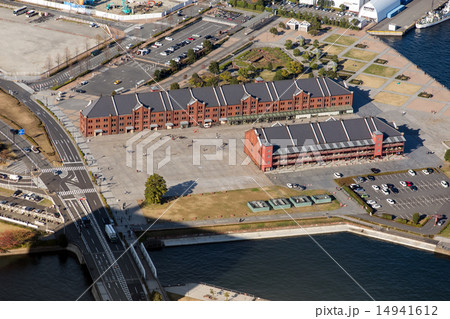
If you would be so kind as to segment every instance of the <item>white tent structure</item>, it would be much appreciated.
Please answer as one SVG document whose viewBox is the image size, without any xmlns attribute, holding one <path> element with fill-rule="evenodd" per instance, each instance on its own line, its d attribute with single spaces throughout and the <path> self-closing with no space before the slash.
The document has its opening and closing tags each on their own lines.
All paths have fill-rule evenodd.
<svg viewBox="0 0 450 319">
<path fill-rule="evenodd" d="M 359 16 L 367 19 L 372 20 L 378 23 L 379 22 L 386 18 L 388 12 L 397 7 L 401 4 L 399 0 L 373 0 L 363 5 L 360 11 Z"/>
<path fill-rule="evenodd" d="M 338 8 L 343 4 L 347 7 L 349 11 L 355 12 L 359 12 L 362 5 L 369 1 L 370 0 L 334 0 L 334 5 L 332 6 Z"/>
</svg>

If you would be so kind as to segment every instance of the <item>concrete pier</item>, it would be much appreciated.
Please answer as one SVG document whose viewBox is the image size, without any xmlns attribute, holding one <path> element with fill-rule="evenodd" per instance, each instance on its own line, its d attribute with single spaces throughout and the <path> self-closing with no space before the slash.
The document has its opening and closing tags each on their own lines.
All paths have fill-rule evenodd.
<svg viewBox="0 0 450 319">
<path fill-rule="evenodd" d="M 406 9 L 398 14 L 392 18 L 386 18 L 366 32 L 372 35 L 383 36 L 403 36 L 407 32 L 415 27 L 416 21 L 426 15 L 428 11 L 434 10 L 446 3 L 449 0 L 434 0 L 433 7 L 432 9 L 431 5 L 432 1 L 428 0 L 415 0 L 406 5 Z M 389 24 L 393 24 L 397 25 L 398 29 L 394 31 L 389 30 Z"/>
</svg>

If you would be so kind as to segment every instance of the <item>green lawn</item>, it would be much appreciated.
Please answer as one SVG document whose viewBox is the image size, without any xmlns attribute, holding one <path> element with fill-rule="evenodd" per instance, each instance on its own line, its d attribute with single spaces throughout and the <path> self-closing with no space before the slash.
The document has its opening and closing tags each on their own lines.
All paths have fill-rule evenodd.
<svg viewBox="0 0 450 319">
<path fill-rule="evenodd" d="M 397 73 L 399 69 L 388 67 L 383 66 L 376 64 L 372 64 L 363 71 L 365 73 L 381 76 L 386 77 L 391 77 L 396 73 Z"/>
<path fill-rule="evenodd" d="M 441 231 L 442 232 L 438 234 L 441 236 L 446 237 L 450 237 L 450 223 Z"/>
<path fill-rule="evenodd" d="M 324 190 L 313 190 L 299 191 L 280 186 L 271 186 L 271 187 L 234 190 L 230 191 L 189 195 L 181 198 L 176 201 L 166 203 L 162 205 L 150 205 L 142 208 L 144 215 L 149 218 L 157 218 L 164 213 L 163 219 L 169 219 L 173 221 L 214 219 L 223 218 L 265 215 L 284 214 L 284 210 L 271 210 L 263 212 L 253 213 L 247 206 L 247 201 L 266 200 L 273 198 L 288 197 L 292 196 L 305 195 L 309 196 L 328 193 Z M 299 212 L 324 211 L 338 209 L 341 205 L 336 199 L 330 203 L 288 209 L 289 212 Z M 165 210 L 170 206 L 169 210 Z"/>
<path fill-rule="evenodd" d="M 259 76 L 263 78 L 266 81 L 272 81 L 273 78 L 276 72 L 271 71 L 267 70 L 265 70 L 261 72 Z"/>
<path fill-rule="evenodd" d="M 346 57 L 354 59 L 366 61 L 370 61 L 374 59 L 378 54 L 378 53 L 371 52 L 363 50 L 357 49 L 350 49 L 345 55 L 344 53 L 344 57 Z"/>
<path fill-rule="evenodd" d="M 357 39 L 353 37 L 349 36 L 345 36 L 337 34 L 332 34 L 334 35 L 331 35 L 322 41 L 326 42 L 344 45 L 347 46 L 349 46 L 353 44 Z"/>
</svg>

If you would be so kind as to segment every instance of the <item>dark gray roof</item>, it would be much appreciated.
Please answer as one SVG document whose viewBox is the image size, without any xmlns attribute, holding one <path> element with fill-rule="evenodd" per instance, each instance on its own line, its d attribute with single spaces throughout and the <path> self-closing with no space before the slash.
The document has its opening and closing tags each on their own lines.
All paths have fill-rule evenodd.
<svg viewBox="0 0 450 319">
<path fill-rule="evenodd" d="M 272 100 L 270 96 L 265 83 L 246 83 L 245 86 L 246 91 L 252 96 L 254 97 L 258 97 L 261 102 L 272 102 Z"/>
<path fill-rule="evenodd" d="M 200 88 L 193 88 L 192 91 L 193 94 L 196 99 L 205 104 L 206 107 L 214 107 L 219 106 L 219 102 L 216 97 L 215 93 L 212 87 L 202 87 Z"/>
<path fill-rule="evenodd" d="M 94 103 L 89 107 L 83 110 L 82 113 L 85 116 L 91 118 L 102 117 L 109 116 L 110 114 L 114 116 L 117 115 L 112 100 L 110 96 L 102 96 Z"/>
<path fill-rule="evenodd" d="M 406 141 L 401 133 L 385 122 L 378 118 L 354 118 L 356 119 L 325 121 L 327 122 L 301 124 L 269 127 L 265 128 L 257 128 L 256 131 L 262 143 L 271 143 L 274 147 L 273 154 L 282 154 L 331 149 L 344 148 L 374 144 L 371 133 L 374 131 L 368 126 L 368 122 L 379 131 L 383 133 L 383 138 L 384 142 L 393 142 Z"/>
<path fill-rule="evenodd" d="M 228 105 L 237 105 L 241 103 L 241 99 L 244 95 L 245 93 L 243 89 L 242 85 L 238 84 L 236 85 L 225 85 L 221 87 L 228 103 Z"/>
<path fill-rule="evenodd" d="M 243 84 L 229 85 L 225 85 L 221 87 L 214 87 L 192 88 L 192 95 L 208 107 L 215 107 L 221 105 L 239 105 L 242 98 L 246 96 L 246 90 L 251 96 L 259 98 L 263 102 L 269 102 L 279 100 L 290 100 L 294 94 L 299 93 L 299 88 L 308 93 L 313 97 L 317 97 L 333 95 L 339 95 L 350 94 L 351 92 L 333 80 L 326 78 L 312 78 L 308 79 L 289 80 L 261 83 L 249 83 L 245 84 L 245 89 Z M 118 115 L 132 114 L 132 109 L 139 105 L 138 99 L 145 107 L 150 107 L 153 112 L 162 112 L 166 110 L 176 110 L 185 109 L 192 99 L 190 89 L 180 89 L 164 92 L 150 92 L 134 94 L 115 95 L 114 98 Z M 116 110 L 110 97 L 100 97 L 97 102 L 87 108 L 83 111 L 83 115 L 90 118 L 101 117 L 112 115 L 116 115 Z"/>
</svg>

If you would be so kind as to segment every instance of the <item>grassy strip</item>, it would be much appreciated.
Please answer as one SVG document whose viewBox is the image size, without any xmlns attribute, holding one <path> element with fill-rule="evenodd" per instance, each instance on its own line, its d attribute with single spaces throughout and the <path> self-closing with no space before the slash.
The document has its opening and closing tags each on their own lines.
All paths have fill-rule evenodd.
<svg viewBox="0 0 450 319">
<path fill-rule="evenodd" d="M 357 203 L 361 205 L 366 211 L 366 212 L 370 214 L 373 213 L 373 208 L 368 205 L 367 205 L 361 197 L 348 187 L 348 186 L 345 185 L 341 187 L 347 192 L 347 194 L 350 196 L 354 199 L 355 199 Z"/>
<path fill-rule="evenodd" d="M 243 51 L 249 47 L 253 45 L 253 42 L 251 41 L 247 43 L 231 53 L 231 55 L 235 55 Z"/>
<path fill-rule="evenodd" d="M 185 236 L 215 235 L 228 234 L 233 232 L 254 231 L 263 231 L 284 228 L 298 228 L 298 225 L 305 226 L 311 226 L 331 224 L 335 224 L 344 221 L 340 218 L 336 217 L 332 217 L 328 218 L 310 218 L 291 220 L 268 222 L 262 222 L 239 224 L 235 224 L 216 226 L 211 226 L 179 229 L 159 230 L 152 231 L 151 229 L 142 236 L 140 240 L 143 241 L 148 238 L 169 238 Z"/>
<path fill-rule="evenodd" d="M 419 233 L 394 227 L 380 223 L 369 220 L 368 220 L 367 220 L 353 215 L 348 217 L 351 217 L 353 219 L 359 220 L 359 221 L 372 224 L 373 225 L 385 228 L 391 230 L 393 230 L 404 233 L 422 237 L 427 238 L 433 238 L 434 235 L 426 235 Z"/>
</svg>

